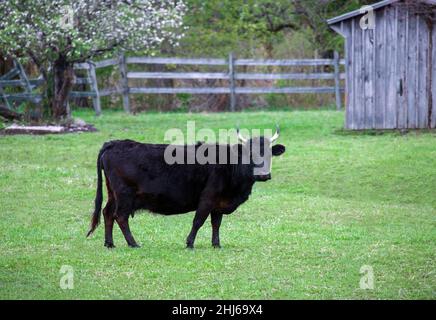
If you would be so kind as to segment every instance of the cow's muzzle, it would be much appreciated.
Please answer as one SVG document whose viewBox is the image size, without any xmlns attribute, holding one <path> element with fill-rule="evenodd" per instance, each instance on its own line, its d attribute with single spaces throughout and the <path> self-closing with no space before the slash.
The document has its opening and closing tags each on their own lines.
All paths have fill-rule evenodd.
<svg viewBox="0 0 436 320">
<path fill-rule="evenodd" d="M 268 181 L 272 179 L 271 174 L 266 174 L 268 175 L 257 175 L 256 177 L 256 181 L 260 181 L 263 182 Z"/>
</svg>

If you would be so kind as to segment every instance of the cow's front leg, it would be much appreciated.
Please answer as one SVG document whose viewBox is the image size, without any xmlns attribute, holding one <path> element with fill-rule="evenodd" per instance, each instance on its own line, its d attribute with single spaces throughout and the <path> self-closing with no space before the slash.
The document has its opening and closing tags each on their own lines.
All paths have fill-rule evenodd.
<svg viewBox="0 0 436 320">
<path fill-rule="evenodd" d="M 220 237 L 219 232 L 222 220 L 223 215 L 218 213 L 213 213 L 211 214 L 212 232 L 212 244 L 214 248 L 221 248 L 220 241 Z"/>
<path fill-rule="evenodd" d="M 195 239 L 197 235 L 198 230 L 203 226 L 210 212 L 210 208 L 207 206 L 201 206 L 196 212 L 194 219 L 192 228 L 186 242 L 187 244 L 187 248 L 192 249 L 194 248 L 194 245 Z"/>
</svg>

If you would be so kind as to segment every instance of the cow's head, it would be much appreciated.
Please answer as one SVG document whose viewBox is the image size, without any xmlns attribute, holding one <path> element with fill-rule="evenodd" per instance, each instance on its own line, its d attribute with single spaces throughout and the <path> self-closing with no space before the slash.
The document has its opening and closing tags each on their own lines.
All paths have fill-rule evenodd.
<svg viewBox="0 0 436 320">
<path fill-rule="evenodd" d="M 256 181 L 267 181 L 271 179 L 272 159 L 273 157 L 282 155 L 286 150 L 285 146 L 279 144 L 273 145 L 278 139 L 280 135 L 280 130 L 277 125 L 277 130 L 273 137 L 269 138 L 264 136 L 247 139 L 242 136 L 239 130 L 237 131 L 239 140 L 242 144 L 242 148 L 243 157 L 249 157 L 250 164 L 253 169 L 253 176 Z"/>
</svg>

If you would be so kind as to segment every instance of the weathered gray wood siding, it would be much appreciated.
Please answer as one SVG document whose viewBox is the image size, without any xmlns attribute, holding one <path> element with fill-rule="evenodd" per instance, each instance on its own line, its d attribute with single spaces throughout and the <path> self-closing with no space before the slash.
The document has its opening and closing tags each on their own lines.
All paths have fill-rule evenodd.
<svg viewBox="0 0 436 320">
<path fill-rule="evenodd" d="M 374 30 L 363 30 L 360 26 L 360 16 L 343 21 L 332 27 L 346 38 L 347 79 L 346 84 L 346 128 L 354 130 L 369 129 L 379 129 L 428 128 L 430 124 L 434 129 L 436 125 L 436 112 L 430 112 L 431 105 L 436 106 L 436 49 L 434 44 L 432 52 L 430 47 L 432 42 L 436 45 L 436 27 L 431 31 L 425 19 L 403 6 L 389 5 L 376 11 L 376 26 Z"/>
<path fill-rule="evenodd" d="M 391 101 L 398 112 L 397 123 L 397 128 L 407 128 L 408 126 L 409 106 L 414 109 L 414 101 L 413 104 L 408 101 L 409 93 L 415 87 L 412 82 L 409 82 L 411 77 L 407 77 L 409 72 L 408 67 L 410 64 L 412 67 L 412 71 L 416 60 L 416 54 L 413 49 L 409 52 L 408 48 L 415 48 L 410 45 L 414 40 L 416 33 L 409 29 L 415 24 L 410 24 L 408 11 L 402 7 L 385 7 L 384 10 L 396 10 L 396 21 L 393 22 L 397 24 L 397 54 L 395 62 L 396 66 L 396 72 L 394 76 L 396 83 L 396 100 Z M 413 58 L 408 63 L 408 54 Z M 388 41 L 392 41 L 391 37 L 388 34 Z M 387 118 L 392 115 L 387 114 Z"/>
<path fill-rule="evenodd" d="M 431 126 L 432 128 L 436 128 L 436 24 L 435 22 L 433 26 L 432 39 L 432 44 L 433 49 L 432 58 L 432 75 L 431 82 L 432 98 L 433 96 L 432 103 L 432 113 Z"/>
<path fill-rule="evenodd" d="M 397 103 L 398 81 L 397 76 L 398 58 L 398 54 L 400 51 L 397 45 L 399 40 L 398 33 L 399 27 L 398 14 L 399 16 L 398 10 L 389 10 L 385 9 L 383 12 L 383 22 L 380 26 L 380 32 L 384 34 L 383 41 L 383 48 L 385 48 L 384 61 L 379 62 L 385 66 L 381 70 L 381 79 L 379 92 L 380 96 L 379 98 L 380 104 L 377 108 L 384 110 L 383 117 L 379 129 L 389 129 L 398 128 L 398 124 L 404 117 L 405 113 L 397 107 Z M 387 83 L 382 83 L 384 78 Z"/>
</svg>

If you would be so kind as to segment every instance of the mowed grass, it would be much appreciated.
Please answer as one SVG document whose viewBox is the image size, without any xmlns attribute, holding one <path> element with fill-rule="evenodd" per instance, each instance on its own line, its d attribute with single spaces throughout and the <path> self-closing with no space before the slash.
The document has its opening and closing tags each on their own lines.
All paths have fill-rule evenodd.
<svg viewBox="0 0 436 320">
<path fill-rule="evenodd" d="M 24 136 L 0 137 L 0 299 L 338 299 L 436 299 L 436 133 L 413 132 L 406 135 L 387 133 L 380 135 L 346 133 L 342 131 L 344 114 L 332 111 L 282 112 L 258 112 L 227 114 L 145 114 L 133 116 L 107 111 L 97 120 L 90 112 L 80 111 L 74 115 L 95 124 L 100 132 L 57 136 Z M 238 123 L 245 128 L 273 128 L 278 121 L 283 129 L 280 143 L 287 145 L 287 153 L 273 163 L 273 181 L 256 184 L 251 199 L 232 215 L 224 218 L 221 230 L 222 250 L 212 249 L 210 221 L 200 230 L 194 251 L 185 250 L 185 238 L 190 230 L 193 214 L 169 217 L 140 213 L 131 222 L 132 232 L 143 248 L 137 249 L 128 248 L 118 227 L 114 229 L 116 249 L 108 250 L 103 247 L 103 227 L 90 239 L 86 239 L 96 188 L 96 156 L 102 144 L 107 140 L 128 138 L 151 143 L 163 143 L 165 130 L 178 127 L 185 131 L 187 120 L 195 120 L 197 128 L 230 129 Z M 359 289 L 361 266 L 371 266 L 374 271 L 374 290 Z M 60 286 L 63 264 L 74 268 L 74 290 L 62 290 Z"/>
</svg>

